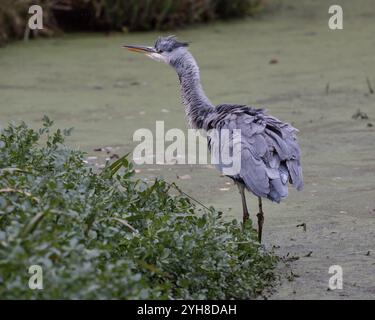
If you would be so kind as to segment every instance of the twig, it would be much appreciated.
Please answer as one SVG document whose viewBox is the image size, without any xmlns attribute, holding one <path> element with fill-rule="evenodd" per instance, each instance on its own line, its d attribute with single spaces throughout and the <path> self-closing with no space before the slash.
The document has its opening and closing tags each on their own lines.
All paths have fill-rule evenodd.
<svg viewBox="0 0 375 320">
<path fill-rule="evenodd" d="M 40 199 L 36 197 L 32 196 L 32 194 L 26 191 L 21 190 L 17 189 L 10 188 L 6 188 L 4 189 L 0 189 L 0 193 L 19 193 L 27 196 L 32 198 L 32 199 L 38 203 L 40 202 Z"/>
<path fill-rule="evenodd" d="M 306 229 L 306 223 L 302 223 L 295 226 L 298 227 L 302 227 L 304 232 L 306 232 L 307 227 Z"/>
<path fill-rule="evenodd" d="M 13 167 L 8 167 L 10 168 L 1 168 L 0 170 L 0 174 L 2 174 L 4 172 L 8 172 L 13 173 L 15 172 L 30 173 L 30 171 L 25 170 Z"/>
<path fill-rule="evenodd" d="M 32 218 L 25 228 L 22 233 L 23 236 L 25 236 L 30 233 L 32 233 L 35 229 L 36 227 L 42 219 L 44 217 L 45 213 L 46 212 L 39 212 Z"/>
<path fill-rule="evenodd" d="M 374 90 L 373 89 L 369 78 L 367 76 L 366 80 L 370 94 L 374 94 Z"/>
<path fill-rule="evenodd" d="M 210 209 L 198 200 L 196 199 L 184 192 L 174 183 L 172 183 L 172 184 L 167 182 L 165 183 L 171 187 L 174 187 L 177 191 L 194 201 L 209 211 L 211 211 L 211 209 Z"/>
<path fill-rule="evenodd" d="M 139 233 L 138 230 L 131 226 L 126 220 L 118 218 L 111 218 L 109 219 L 117 221 L 119 222 L 130 229 L 135 233 Z"/>
</svg>

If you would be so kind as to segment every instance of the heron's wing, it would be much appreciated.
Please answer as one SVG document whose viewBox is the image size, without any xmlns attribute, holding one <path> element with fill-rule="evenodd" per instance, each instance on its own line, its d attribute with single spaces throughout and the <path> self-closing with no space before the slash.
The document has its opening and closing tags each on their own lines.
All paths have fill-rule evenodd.
<svg viewBox="0 0 375 320">
<path fill-rule="evenodd" d="M 296 137 L 297 129 L 286 123 L 282 122 L 276 118 L 266 114 L 264 110 L 260 109 L 255 109 L 245 106 L 222 105 L 217 107 L 214 113 L 207 117 L 205 125 L 207 129 L 213 128 L 222 131 L 222 129 L 241 129 L 241 142 L 232 140 L 232 152 L 235 148 L 235 145 L 240 143 L 241 161 L 241 166 L 237 175 L 231 178 L 242 181 L 247 187 L 251 191 L 258 196 L 265 197 L 278 202 L 288 194 L 287 181 L 291 182 L 299 191 L 303 185 L 302 171 L 300 163 L 300 151 Z M 223 171 L 223 164 L 219 163 L 217 166 L 219 170 Z M 211 143 L 217 143 L 222 144 L 222 141 L 208 141 Z"/>
</svg>

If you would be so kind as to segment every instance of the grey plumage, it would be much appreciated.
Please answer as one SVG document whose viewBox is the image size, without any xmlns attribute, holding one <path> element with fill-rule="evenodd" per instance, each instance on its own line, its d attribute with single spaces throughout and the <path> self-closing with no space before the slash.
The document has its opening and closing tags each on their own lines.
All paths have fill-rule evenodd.
<svg viewBox="0 0 375 320">
<path fill-rule="evenodd" d="M 207 131 L 213 129 L 241 129 L 241 170 L 239 175 L 229 177 L 242 184 L 250 191 L 260 197 L 264 197 L 274 201 L 279 202 L 288 195 L 288 181 L 298 190 L 302 190 L 303 184 L 300 149 L 296 137 L 297 129 L 266 113 L 265 109 L 257 109 L 242 105 L 223 104 L 215 107 L 205 95 L 201 85 L 198 65 L 192 55 L 187 50 L 181 49 L 184 51 L 170 57 L 169 63 L 176 71 L 180 79 L 183 104 L 185 105 L 187 118 L 191 127 Z"/>
<path fill-rule="evenodd" d="M 265 197 L 273 201 L 279 202 L 288 195 L 288 189 L 287 185 L 288 181 L 298 190 L 302 190 L 303 184 L 302 171 L 300 161 L 300 152 L 295 133 L 298 131 L 290 125 L 282 122 L 274 117 L 270 116 L 263 110 L 241 105 L 219 105 L 208 114 L 202 128 L 206 130 L 214 128 L 219 130 L 226 129 L 241 129 L 241 169 L 239 174 L 230 178 L 244 185 L 251 192 L 260 197 Z"/>
<path fill-rule="evenodd" d="M 206 96 L 201 85 L 198 65 L 193 57 L 187 49 L 188 43 L 180 42 L 173 36 L 156 39 L 155 47 L 131 46 L 124 46 L 132 51 L 142 52 L 155 60 L 164 62 L 172 66 L 176 71 L 180 80 L 182 101 L 185 107 L 187 120 L 192 128 L 201 129 L 208 131 L 214 129 L 220 130 L 227 129 L 231 130 L 236 129 L 241 129 L 241 167 L 238 174 L 230 176 L 239 187 L 242 199 L 244 222 L 248 219 L 248 215 L 244 192 L 244 187 L 257 196 L 259 200 L 258 227 L 259 240 L 261 240 L 263 221 L 264 222 L 261 198 L 267 198 L 272 201 L 279 202 L 288 195 L 288 181 L 298 190 L 302 190 L 303 182 L 301 163 L 301 154 L 296 135 L 298 130 L 289 124 L 285 123 L 270 115 L 263 109 L 258 109 L 243 105 L 225 104 L 214 106 Z M 210 149 L 213 144 L 222 142 L 212 140 L 212 136 L 207 138 Z M 218 162 L 217 167 L 221 171 L 224 165 Z"/>
</svg>

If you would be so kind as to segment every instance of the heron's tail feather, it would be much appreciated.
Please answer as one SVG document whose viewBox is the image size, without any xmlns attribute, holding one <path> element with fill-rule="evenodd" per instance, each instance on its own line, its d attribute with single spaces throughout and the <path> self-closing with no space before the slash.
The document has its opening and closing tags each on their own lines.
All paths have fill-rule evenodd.
<svg viewBox="0 0 375 320">
<path fill-rule="evenodd" d="M 290 174 L 290 178 L 289 178 L 292 185 L 299 191 L 303 189 L 303 179 L 302 168 L 299 160 L 293 159 L 294 160 L 290 160 L 286 161 L 286 163 L 288 170 Z"/>
<path fill-rule="evenodd" d="M 288 195 L 288 188 L 287 184 L 289 179 L 289 174 L 287 169 L 284 164 L 280 164 L 280 166 L 278 169 L 279 177 L 273 178 L 275 179 L 270 179 L 269 184 L 270 182 L 270 191 L 267 197 L 269 199 L 278 203 L 283 199 L 287 197 Z"/>
</svg>

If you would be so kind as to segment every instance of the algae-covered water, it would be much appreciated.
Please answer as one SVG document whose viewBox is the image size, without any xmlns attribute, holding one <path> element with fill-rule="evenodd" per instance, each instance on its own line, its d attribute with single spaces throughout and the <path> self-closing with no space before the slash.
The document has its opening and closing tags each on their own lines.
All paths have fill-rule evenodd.
<svg viewBox="0 0 375 320">
<path fill-rule="evenodd" d="M 279 205 L 265 202 L 265 220 L 264 241 L 267 247 L 275 247 L 276 253 L 300 258 L 280 267 L 280 272 L 285 276 L 270 298 L 375 298 L 375 95 L 370 93 L 366 77 L 375 88 L 375 5 L 372 0 L 349 1 L 334 1 L 344 9 L 344 30 L 333 31 L 328 28 L 328 1 L 288 1 L 269 1 L 270 7 L 261 17 L 240 21 L 222 22 L 194 27 L 174 33 L 191 43 L 191 51 L 199 63 L 206 93 L 214 103 L 241 103 L 267 108 L 271 114 L 300 128 L 299 138 L 303 154 L 305 188 L 303 192 L 291 191 L 289 198 Z M 4 126 L 10 120 L 24 120 L 36 127 L 40 125 L 42 115 L 47 114 L 60 127 L 76 127 L 70 143 L 96 156 L 106 156 L 92 149 L 109 146 L 119 154 L 131 151 L 134 146 L 132 135 L 138 128 L 148 128 L 155 131 L 155 120 L 164 120 L 167 128 L 187 129 L 183 107 L 180 102 L 178 80 L 173 70 L 164 65 L 120 49 L 122 43 L 152 44 L 160 32 L 124 34 L 77 34 L 56 38 L 14 43 L 0 50 L 0 124 Z M 241 218 L 240 200 L 236 187 L 210 167 L 179 165 L 170 166 L 148 165 L 137 167 L 137 174 L 142 177 L 161 176 L 170 181 L 177 181 L 183 190 L 207 205 L 213 205 L 222 210 L 228 218 Z M 342 265 L 344 289 L 340 290 L 327 290 L 329 277 L 328 268 L 332 265 Z M 358 120 L 351 119 L 358 108 L 367 114 L 370 119 Z M 248 196 L 252 217 L 256 214 L 256 198 Z M 296 225 L 306 223 L 306 231 Z"/>
</svg>

